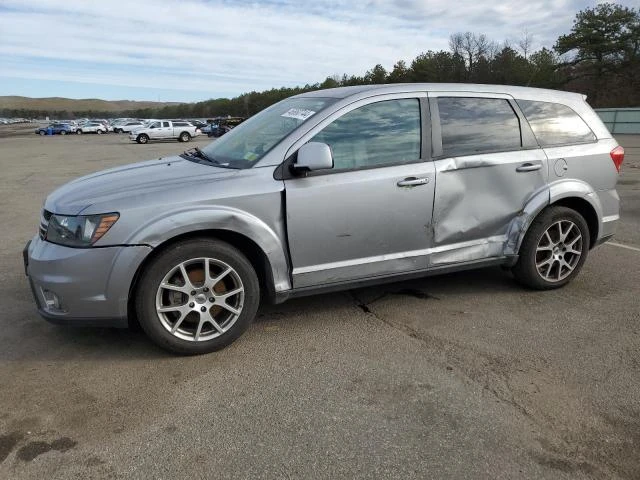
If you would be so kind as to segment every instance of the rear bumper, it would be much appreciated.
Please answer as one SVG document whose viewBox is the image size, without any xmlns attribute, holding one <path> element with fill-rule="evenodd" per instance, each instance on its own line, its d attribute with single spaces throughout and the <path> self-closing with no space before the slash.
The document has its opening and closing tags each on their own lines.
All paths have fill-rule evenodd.
<svg viewBox="0 0 640 480">
<path fill-rule="evenodd" d="M 50 323 L 72 325 L 126 327 L 128 323 L 127 316 L 129 289 L 138 268 L 152 248 L 145 246 L 124 246 L 82 249 L 71 248 L 53 244 L 42 240 L 37 235 L 26 246 L 23 252 L 24 266 L 39 314 Z"/>
</svg>

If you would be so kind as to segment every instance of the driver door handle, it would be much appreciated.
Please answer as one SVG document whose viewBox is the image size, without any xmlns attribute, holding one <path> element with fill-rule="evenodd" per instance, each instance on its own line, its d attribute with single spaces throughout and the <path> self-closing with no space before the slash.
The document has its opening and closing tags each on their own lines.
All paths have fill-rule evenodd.
<svg viewBox="0 0 640 480">
<path fill-rule="evenodd" d="M 535 164 L 531 163 L 524 163 L 516 168 L 517 173 L 518 172 L 527 172 L 534 171 L 538 170 L 542 168 L 542 164 L 540 163 Z"/>
<path fill-rule="evenodd" d="M 415 186 L 424 185 L 429 183 L 429 178 L 427 177 L 417 178 L 419 177 L 408 177 L 403 180 L 397 182 L 397 186 L 402 187 Z"/>
</svg>

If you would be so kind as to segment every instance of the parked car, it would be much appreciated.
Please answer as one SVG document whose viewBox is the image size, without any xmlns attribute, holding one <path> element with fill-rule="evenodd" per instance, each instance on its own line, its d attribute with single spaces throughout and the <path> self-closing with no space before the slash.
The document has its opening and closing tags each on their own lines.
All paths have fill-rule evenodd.
<svg viewBox="0 0 640 480">
<path fill-rule="evenodd" d="M 199 120 L 188 120 L 191 124 L 202 130 L 202 128 L 207 127 L 209 124 L 203 121 Z"/>
<path fill-rule="evenodd" d="M 130 140 L 135 141 L 141 144 L 145 144 L 152 140 L 177 140 L 182 142 L 186 142 L 190 141 L 192 137 L 198 136 L 201 132 L 198 128 L 185 121 L 172 121 L 165 120 L 161 121 L 156 121 L 152 123 L 147 127 L 137 129 L 131 132 L 129 136 Z"/>
<path fill-rule="evenodd" d="M 289 98 L 264 110 L 202 149 L 195 148 L 181 155 L 115 168 L 77 179 L 50 194 L 45 201 L 39 233 L 25 246 L 25 266 L 40 314 L 52 323 L 123 326 L 135 316 L 148 336 L 161 347 L 180 353 L 196 354 L 220 349 L 238 338 L 254 318 L 261 298 L 277 303 L 294 297 L 400 279 L 496 265 L 511 269 L 517 281 L 529 288 L 544 290 L 561 287 L 577 277 L 591 249 L 612 237 L 619 217 L 619 202 L 615 187 L 625 153 L 581 94 L 520 87 L 454 84 L 410 84 L 348 87 L 306 93 Z"/>
<path fill-rule="evenodd" d="M 207 135 L 213 131 L 213 130 L 218 128 L 218 124 L 214 123 L 206 124 L 206 125 L 202 127 L 199 127 L 202 133 Z"/>
<path fill-rule="evenodd" d="M 35 134 L 45 135 L 50 133 L 55 134 L 65 135 L 71 133 L 73 133 L 70 125 L 61 123 L 53 123 L 45 127 L 40 127 L 35 130 Z"/>
<path fill-rule="evenodd" d="M 120 125 L 119 123 L 118 127 L 114 126 L 114 132 L 117 133 L 129 133 L 133 130 L 140 128 L 144 126 L 143 122 L 139 121 L 128 121 Z"/>
<path fill-rule="evenodd" d="M 93 133 L 100 134 L 107 133 L 108 131 L 105 125 L 99 122 L 88 122 L 79 126 L 76 132 L 78 134 L 89 133 Z"/>
<path fill-rule="evenodd" d="M 224 118 L 219 120 L 208 132 L 208 137 L 219 137 L 227 133 L 232 129 L 244 121 L 245 119 L 241 117 L 230 117 L 228 118 Z"/>
<path fill-rule="evenodd" d="M 71 121 L 67 121 L 63 122 L 59 122 L 69 126 L 70 133 L 76 133 L 78 126 L 75 122 Z"/>
</svg>

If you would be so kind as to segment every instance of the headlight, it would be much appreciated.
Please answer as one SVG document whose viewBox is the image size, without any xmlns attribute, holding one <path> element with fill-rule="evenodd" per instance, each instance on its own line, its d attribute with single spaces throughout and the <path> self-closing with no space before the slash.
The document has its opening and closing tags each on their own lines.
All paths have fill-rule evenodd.
<svg viewBox="0 0 640 480">
<path fill-rule="evenodd" d="M 110 214 L 79 216 L 52 215 L 49 220 L 46 236 L 46 240 L 54 243 L 72 247 L 89 247 L 102 237 L 116 222 L 119 217 L 119 213 L 108 213 Z"/>
</svg>

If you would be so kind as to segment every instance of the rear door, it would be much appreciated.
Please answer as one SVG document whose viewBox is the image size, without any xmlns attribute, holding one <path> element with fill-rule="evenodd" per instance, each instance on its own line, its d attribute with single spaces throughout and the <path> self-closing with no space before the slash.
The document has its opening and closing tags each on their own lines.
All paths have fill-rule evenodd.
<svg viewBox="0 0 640 480">
<path fill-rule="evenodd" d="M 425 93 L 419 94 L 385 95 L 356 102 L 331 116 L 310 132 L 301 140 L 327 143 L 331 147 L 334 158 L 334 169 L 314 172 L 306 176 L 285 178 L 288 239 L 293 267 L 293 288 L 316 286 L 426 269 L 435 179 L 433 164 L 428 158 L 428 106 Z"/>
<path fill-rule="evenodd" d="M 547 156 L 536 142 L 531 130 L 514 100 L 508 95 L 483 94 L 463 92 L 429 92 L 433 129 L 433 152 L 437 180 L 433 216 L 433 238 L 434 250 L 430 260 L 432 266 L 484 259 L 502 256 L 510 224 L 533 196 L 547 187 Z"/>
</svg>

